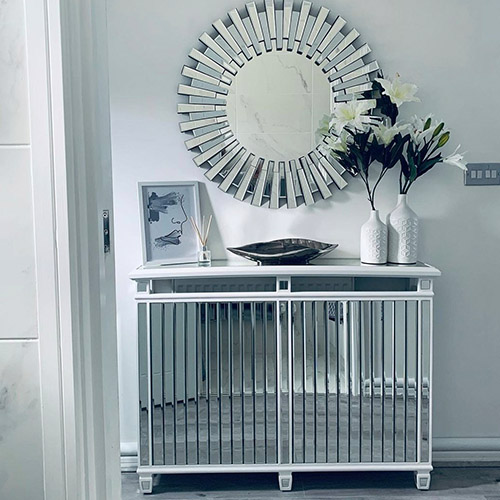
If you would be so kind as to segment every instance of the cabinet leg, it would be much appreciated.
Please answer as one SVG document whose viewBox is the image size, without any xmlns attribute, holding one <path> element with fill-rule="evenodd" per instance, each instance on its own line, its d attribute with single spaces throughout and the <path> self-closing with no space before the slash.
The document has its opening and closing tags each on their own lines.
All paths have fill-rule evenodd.
<svg viewBox="0 0 500 500">
<path fill-rule="evenodd" d="M 414 473 L 415 483 L 416 486 L 418 490 L 429 490 L 430 486 L 431 479 L 431 475 L 430 472 L 422 472 L 418 471 Z"/>
<path fill-rule="evenodd" d="M 152 493 L 153 489 L 153 475 L 151 474 L 140 474 L 139 477 L 139 484 L 140 492 L 143 494 L 148 494 Z"/>
<path fill-rule="evenodd" d="M 281 491 L 291 491 L 292 489 L 292 472 L 281 472 L 280 471 L 278 481 L 279 479 L 279 486 Z"/>
</svg>

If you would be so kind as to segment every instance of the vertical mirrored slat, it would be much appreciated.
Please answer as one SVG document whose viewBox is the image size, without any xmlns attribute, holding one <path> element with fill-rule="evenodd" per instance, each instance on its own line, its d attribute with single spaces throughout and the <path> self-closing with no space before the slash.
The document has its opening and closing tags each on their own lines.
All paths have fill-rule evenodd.
<svg viewBox="0 0 500 500">
<path fill-rule="evenodd" d="M 217 303 L 216 307 L 217 323 L 216 333 L 217 335 L 217 351 L 216 355 L 217 365 L 217 386 L 218 408 L 218 419 L 219 457 L 219 462 L 220 464 L 224 463 L 223 455 L 225 442 L 223 417 L 224 411 L 224 391 L 222 367 L 223 353 L 222 349 L 223 345 L 223 338 L 225 334 L 224 327 L 224 312 L 225 304 L 221 303 Z"/>
<path fill-rule="evenodd" d="M 214 306 L 215 319 L 214 323 L 215 345 L 214 357 L 215 363 L 215 367 L 214 374 L 216 382 L 214 394 L 215 412 L 214 418 L 215 422 L 215 433 L 217 444 L 216 455 L 217 453 L 217 461 L 220 465 L 222 462 L 222 413 L 221 402 L 222 398 L 221 375 L 221 308 L 222 304 L 216 303 Z"/>
<path fill-rule="evenodd" d="M 207 317 L 207 307 L 206 303 L 198 303 L 198 356 L 199 362 L 198 375 L 197 404 L 199 443 L 199 455 L 198 464 L 209 464 L 208 451 L 208 399 L 206 378 L 208 373 L 207 366 L 207 325 L 206 321 Z"/>
<path fill-rule="evenodd" d="M 234 463 L 234 444 L 235 440 L 234 429 L 234 409 L 233 405 L 234 397 L 234 379 L 233 375 L 234 369 L 234 365 L 233 361 L 234 357 L 234 340 L 233 317 L 233 312 L 234 304 L 229 302 L 227 311 L 228 331 L 228 368 L 229 372 L 228 376 L 229 380 L 228 394 L 229 400 L 229 410 L 230 454 L 230 464 Z"/>
<path fill-rule="evenodd" d="M 416 329 L 417 329 L 416 356 L 415 362 L 416 364 L 417 384 L 416 399 L 417 397 L 416 414 L 417 425 L 416 436 L 416 461 L 421 462 L 422 425 L 421 417 L 422 413 L 422 367 L 421 363 L 422 357 L 422 305 L 421 301 L 418 301 L 417 306 Z"/>
<path fill-rule="evenodd" d="M 319 442 L 318 435 L 318 369 L 319 365 L 318 360 L 318 325 L 317 306 L 317 302 L 312 302 L 313 334 L 313 358 L 314 362 L 313 369 L 313 392 L 314 396 L 313 401 L 313 433 L 314 439 L 313 460 L 315 464 L 318 459 L 318 446 Z"/>
<path fill-rule="evenodd" d="M 373 461 L 378 462 L 383 462 L 383 456 L 382 446 L 383 440 L 383 415 L 382 388 L 383 378 L 382 355 L 383 319 L 382 305 L 382 301 L 372 301 L 372 308 L 374 335 L 373 357 L 374 357 L 373 365 L 375 370 L 374 375 L 375 384 L 373 394 L 373 434 L 374 438 L 373 453 Z"/>
<path fill-rule="evenodd" d="M 263 433 L 262 439 L 263 441 L 263 463 L 269 463 L 268 436 L 268 410 L 267 412 L 268 404 L 267 363 L 267 341 L 268 333 L 267 335 L 268 322 L 267 318 L 268 314 L 268 303 L 264 302 L 262 306 L 262 381 L 262 387 Z"/>
<path fill-rule="evenodd" d="M 244 426 L 245 444 L 244 448 L 245 462 L 250 464 L 254 463 L 254 424 L 255 420 L 254 416 L 253 399 L 254 392 L 253 389 L 254 381 L 252 376 L 253 366 L 253 341 L 252 304 L 248 303 L 244 303 L 243 317 L 244 325 L 244 346 L 245 350 L 244 363 L 245 382 L 244 387 Z"/>
<path fill-rule="evenodd" d="M 173 460 L 174 464 L 182 463 L 179 458 L 178 447 L 178 417 L 177 404 L 178 400 L 177 395 L 177 358 L 176 354 L 177 346 L 177 304 L 172 304 L 171 313 L 170 333 L 172 340 L 172 349 L 170 355 L 171 359 L 172 373 L 171 381 L 172 387 L 172 406 L 173 410 L 172 414 L 173 420 Z"/>
<path fill-rule="evenodd" d="M 349 430 L 348 426 L 350 417 L 349 412 L 349 352 L 348 348 L 349 330 L 349 312 L 348 307 L 349 303 L 344 301 L 340 303 L 342 312 L 338 315 L 342 317 L 342 328 L 339 334 L 338 365 L 339 375 L 338 416 L 338 434 L 337 438 L 338 446 L 338 462 L 345 463 L 349 461 L 348 452 Z"/>
<path fill-rule="evenodd" d="M 385 386 L 385 333 L 386 329 L 385 322 L 385 302 L 381 300 L 380 304 L 381 316 L 380 323 L 381 321 L 381 367 L 380 371 L 381 375 L 381 386 L 380 390 L 381 406 L 381 462 L 385 462 L 385 437 L 386 433 L 385 420 L 385 399 L 386 395 Z"/>
<path fill-rule="evenodd" d="M 350 376 L 351 380 L 350 385 L 350 417 L 349 421 L 350 431 L 350 462 L 359 462 L 360 458 L 359 454 L 360 450 L 360 425 L 359 427 L 360 415 L 359 384 L 359 347 L 358 347 L 360 336 L 360 302 L 351 302 L 351 315 L 350 348 Z"/>
<path fill-rule="evenodd" d="M 257 440 L 257 418 L 258 420 L 256 402 L 257 382 L 256 377 L 257 373 L 256 366 L 257 318 L 256 320 L 256 303 L 252 302 L 250 305 L 251 323 L 251 375 L 252 385 L 251 389 L 252 401 L 252 410 L 253 416 L 252 421 L 253 427 L 252 432 L 253 464 L 257 463 L 256 456 Z"/>
<path fill-rule="evenodd" d="M 282 356 L 282 344 L 283 320 L 281 310 L 281 303 L 277 301 L 276 306 L 276 328 L 275 332 L 276 350 L 276 426 L 277 448 L 276 459 L 277 457 L 277 463 L 282 463 L 283 450 L 282 445 L 284 439 L 282 429 L 282 422 L 281 415 L 283 402 L 282 395 L 283 388 L 282 375 L 283 371 Z"/>
<path fill-rule="evenodd" d="M 397 432 L 396 423 L 396 412 L 397 390 L 397 383 L 396 378 L 397 374 L 396 365 L 396 307 L 397 301 L 392 301 L 391 334 L 391 340 L 392 374 L 392 461 L 396 462 L 396 436 Z"/>
<path fill-rule="evenodd" d="M 147 304 L 138 304 L 138 353 L 139 375 L 139 465 L 144 466 L 149 465 L 149 403 L 148 374 L 148 335 Z"/>
<path fill-rule="evenodd" d="M 418 331 L 418 303 L 414 300 L 407 300 L 407 341 L 406 345 L 407 367 L 407 405 L 406 416 L 407 420 L 406 443 L 406 462 L 415 462 L 417 459 L 417 451 L 416 447 L 417 437 L 417 430 L 418 378 L 417 367 L 418 363 L 416 358 L 418 347 L 417 343 Z"/>
<path fill-rule="evenodd" d="M 176 405 L 177 417 L 176 426 L 178 463 L 183 464 L 187 464 L 187 450 L 186 427 L 186 379 L 185 348 L 186 326 L 186 303 L 178 303 L 174 305 L 176 312 L 176 326 L 176 340 L 174 350 L 176 358 L 176 372 L 175 376 L 176 380 Z"/>
<path fill-rule="evenodd" d="M 183 311 L 183 340 L 182 351 L 183 357 L 182 361 L 183 369 L 183 398 L 184 422 L 184 435 L 185 457 L 185 463 L 189 464 L 189 443 L 188 439 L 189 435 L 188 409 L 189 399 L 190 396 L 188 390 L 188 366 L 193 363 L 188 358 L 188 337 L 189 333 L 188 318 L 188 308 L 191 304 L 184 304 Z"/>
<path fill-rule="evenodd" d="M 200 377 L 202 369 L 201 367 L 200 350 L 201 328 L 201 303 L 195 303 L 195 328 L 194 332 L 195 366 L 195 388 L 194 392 L 195 398 L 195 412 L 196 444 L 196 464 L 200 464 L 200 449 L 201 445 L 200 424 Z"/>
<path fill-rule="evenodd" d="M 271 421 L 269 423 L 269 437 L 273 446 L 276 463 L 279 461 L 279 439 L 278 435 L 279 409 L 279 392 L 280 384 L 279 379 L 281 372 L 278 371 L 280 364 L 280 352 L 277 343 L 279 319 L 279 303 L 272 302 L 271 307 L 269 334 L 269 356 L 271 369 L 269 375 L 269 386 L 273 389 L 274 397 L 272 392 L 269 399 L 270 406 L 269 407 L 273 409 Z"/>
<path fill-rule="evenodd" d="M 233 303 L 231 307 L 232 355 L 232 383 L 233 387 L 232 392 L 232 417 L 233 453 L 232 463 L 237 464 L 243 463 L 242 454 L 241 410 L 241 400 L 242 396 L 241 389 L 241 341 L 241 335 L 240 311 L 241 303 Z"/>
<path fill-rule="evenodd" d="M 173 337 L 172 339 L 173 321 L 173 303 L 165 303 L 162 310 L 163 338 L 161 349 L 163 369 L 162 377 L 163 405 L 163 421 L 164 460 L 165 465 L 173 465 L 175 462 L 175 452 L 174 429 L 175 425 L 174 414 L 174 397 L 172 385 L 173 370 L 172 363 Z"/>
<path fill-rule="evenodd" d="M 384 396 L 383 403 L 383 414 L 384 434 L 383 445 L 384 443 L 383 454 L 384 452 L 383 460 L 389 462 L 393 460 L 393 429 L 392 425 L 393 421 L 392 414 L 392 410 L 393 406 L 392 401 L 393 396 L 392 387 L 392 374 L 393 368 L 392 359 L 392 331 L 393 301 L 384 301 L 384 336 L 383 365 L 384 381 L 383 392 Z"/>
<path fill-rule="evenodd" d="M 308 347 L 307 345 L 308 341 L 308 332 L 306 302 L 301 302 L 301 320 L 302 326 L 301 331 L 302 353 L 302 411 L 302 462 L 307 462 L 308 460 L 307 446 L 309 433 L 308 432 L 308 425 L 309 421 L 308 416 L 308 397 L 307 393 L 308 389 L 308 375 L 307 371 L 308 365 L 307 359 Z"/>
<path fill-rule="evenodd" d="M 352 414 L 351 408 L 352 380 L 352 338 L 352 332 L 354 319 L 353 310 L 354 306 L 352 302 L 347 303 L 348 325 L 345 342 L 346 342 L 346 362 L 345 360 L 346 367 L 345 371 L 346 379 L 347 405 L 347 422 L 346 426 L 347 448 L 347 462 L 351 463 L 351 436 Z"/>
<path fill-rule="evenodd" d="M 373 371 L 371 355 L 371 344 L 372 332 L 369 322 L 370 302 L 362 302 L 361 307 L 360 365 L 360 407 L 361 411 L 360 430 L 360 439 L 361 445 L 360 456 L 360 460 L 365 463 L 371 461 L 371 440 L 373 427 L 373 423 L 371 417 L 371 403 L 373 396 Z"/>
<path fill-rule="evenodd" d="M 406 306 L 405 301 L 397 301 L 396 304 L 396 393 L 396 420 L 395 424 L 396 428 L 396 448 L 395 453 L 397 462 L 405 462 L 406 426 L 406 374 L 405 370 L 406 366 L 406 317 L 405 310 Z"/>
<path fill-rule="evenodd" d="M 288 395 L 288 405 L 286 410 L 287 432 L 287 450 L 288 448 L 287 459 L 288 463 L 293 463 L 294 459 L 293 458 L 294 442 L 293 437 L 293 411 L 295 394 L 294 396 L 293 378 L 294 374 L 293 355 L 293 319 L 294 311 L 292 302 L 285 303 L 285 312 L 287 319 L 285 324 L 287 328 L 286 337 L 286 363 L 287 368 L 286 375 L 286 384 Z"/>
<path fill-rule="evenodd" d="M 430 441 L 431 437 L 431 401 L 432 381 L 431 377 L 432 357 L 432 302 L 427 300 L 422 302 L 421 326 L 422 330 L 422 355 L 421 359 L 422 381 L 421 412 L 421 424 L 422 428 L 421 432 L 422 436 L 421 441 L 421 462 L 428 463 L 431 459 L 431 445 Z"/>
<path fill-rule="evenodd" d="M 402 354 L 404 357 L 404 364 L 403 387 L 404 409 L 403 442 L 403 448 L 404 450 L 403 459 L 406 463 L 407 459 L 407 446 L 408 424 L 408 385 L 409 381 L 408 376 L 408 302 L 404 300 L 404 345 Z"/>
<path fill-rule="evenodd" d="M 163 415 L 163 365 L 162 360 L 163 348 L 162 350 L 163 339 L 162 304 L 151 304 L 150 320 L 151 330 L 151 360 L 152 394 L 152 425 L 153 447 L 153 465 L 164 465 L 163 442 L 163 426 L 164 422 Z"/>
</svg>

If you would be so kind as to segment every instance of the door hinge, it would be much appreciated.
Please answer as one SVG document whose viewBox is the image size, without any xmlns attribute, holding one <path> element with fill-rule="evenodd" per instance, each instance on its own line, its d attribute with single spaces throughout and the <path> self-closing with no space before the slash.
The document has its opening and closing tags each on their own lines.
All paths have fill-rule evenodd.
<svg viewBox="0 0 500 500">
<path fill-rule="evenodd" d="M 103 210 L 103 229 L 104 253 L 110 253 L 110 235 L 109 214 L 109 210 Z"/>
</svg>

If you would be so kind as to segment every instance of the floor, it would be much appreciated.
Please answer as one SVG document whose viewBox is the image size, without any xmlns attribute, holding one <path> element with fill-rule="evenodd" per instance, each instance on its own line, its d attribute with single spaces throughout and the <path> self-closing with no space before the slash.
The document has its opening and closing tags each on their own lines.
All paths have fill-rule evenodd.
<svg viewBox="0 0 500 500">
<path fill-rule="evenodd" d="M 452 464 L 436 467 L 432 475 L 431 490 L 426 492 L 415 490 L 412 473 L 399 472 L 379 473 L 293 473 L 293 492 L 279 492 L 276 474 L 213 474 L 160 476 L 153 494 L 146 496 L 157 500 L 170 499 L 181 500 L 245 500 L 264 499 L 268 500 L 282 498 L 294 499 L 301 498 L 309 500 L 345 499 L 354 500 L 383 499 L 434 499 L 445 500 L 456 499 L 479 500 L 500 500 L 500 463 L 480 465 Z M 137 474 L 125 472 L 122 476 L 122 500 L 131 500 L 144 498 L 138 491 Z"/>
</svg>

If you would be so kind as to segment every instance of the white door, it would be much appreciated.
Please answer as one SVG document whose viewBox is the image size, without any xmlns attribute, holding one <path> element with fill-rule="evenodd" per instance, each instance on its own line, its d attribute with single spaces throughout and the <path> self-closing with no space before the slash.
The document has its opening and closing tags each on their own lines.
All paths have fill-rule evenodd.
<svg viewBox="0 0 500 500">
<path fill-rule="evenodd" d="M 107 60 L 106 2 L 102 0 L 26 0 L 28 68 L 34 179 L 35 219 L 40 324 L 43 331 L 40 336 L 45 496 L 46 500 L 120 500 L 120 474 L 118 399 L 112 199 Z M 104 220 L 109 221 L 110 245 L 105 249 Z"/>
</svg>

